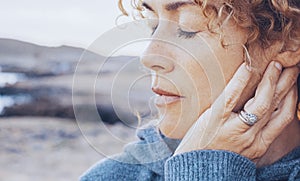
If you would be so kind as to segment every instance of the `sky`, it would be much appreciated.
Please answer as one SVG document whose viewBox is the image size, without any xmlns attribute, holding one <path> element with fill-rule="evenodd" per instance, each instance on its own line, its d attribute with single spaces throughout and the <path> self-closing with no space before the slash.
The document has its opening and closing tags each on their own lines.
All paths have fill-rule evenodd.
<svg viewBox="0 0 300 181">
<path fill-rule="evenodd" d="M 7 38 L 20 40 L 46 46 L 53 46 L 68 45 L 78 47 L 86 48 L 99 36 L 115 27 L 115 19 L 122 13 L 118 10 L 117 3 L 118 0 L 0 0 L 0 38 Z M 123 22 L 131 21 L 133 19 L 122 17 L 120 21 Z"/>
</svg>

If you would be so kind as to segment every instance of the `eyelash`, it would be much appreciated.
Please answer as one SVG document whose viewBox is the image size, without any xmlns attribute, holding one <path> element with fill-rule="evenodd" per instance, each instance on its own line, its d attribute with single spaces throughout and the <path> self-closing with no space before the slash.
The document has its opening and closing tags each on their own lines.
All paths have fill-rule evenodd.
<svg viewBox="0 0 300 181">
<path fill-rule="evenodd" d="M 199 34 L 199 31 L 193 32 L 184 31 L 179 27 L 177 30 L 178 36 L 179 38 L 182 37 L 186 39 L 190 39 L 195 37 L 198 32 Z M 155 32 L 158 26 L 157 24 L 156 26 L 152 28 L 152 32 L 151 34 L 152 36 Z"/>
<path fill-rule="evenodd" d="M 194 38 L 199 31 L 196 32 L 192 32 L 184 31 L 180 28 L 178 28 L 177 31 L 179 37 L 184 37 L 185 39 L 189 39 Z"/>
</svg>

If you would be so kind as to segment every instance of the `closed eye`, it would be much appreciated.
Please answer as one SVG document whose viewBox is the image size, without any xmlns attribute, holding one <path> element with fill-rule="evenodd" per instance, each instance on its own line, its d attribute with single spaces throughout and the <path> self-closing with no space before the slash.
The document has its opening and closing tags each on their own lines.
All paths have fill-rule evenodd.
<svg viewBox="0 0 300 181">
<path fill-rule="evenodd" d="M 182 37 L 186 39 L 190 39 L 195 37 L 197 33 L 201 32 L 199 31 L 191 32 L 182 30 L 179 26 L 177 30 L 178 36 L 178 37 Z M 157 24 L 156 26 L 152 27 L 152 31 L 151 35 L 153 35 L 155 32 L 158 26 Z"/>
<path fill-rule="evenodd" d="M 182 30 L 180 27 L 177 29 L 178 37 L 182 37 L 188 39 L 193 38 L 197 35 L 196 34 L 200 32 L 200 31 L 191 32 Z"/>
</svg>

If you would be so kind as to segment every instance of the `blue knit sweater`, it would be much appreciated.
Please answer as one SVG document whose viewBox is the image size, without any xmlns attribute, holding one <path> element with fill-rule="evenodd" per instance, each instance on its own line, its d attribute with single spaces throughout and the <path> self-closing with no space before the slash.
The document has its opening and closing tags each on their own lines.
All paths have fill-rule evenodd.
<svg viewBox="0 0 300 181">
<path fill-rule="evenodd" d="M 139 130 L 137 134 L 139 141 L 129 144 L 125 147 L 124 152 L 118 155 L 102 160 L 93 166 L 81 176 L 80 181 L 122 180 L 126 181 L 137 180 L 141 181 L 158 180 L 183 181 L 188 180 L 228 180 L 232 181 L 237 180 L 300 180 L 300 146 L 287 155 L 272 165 L 261 168 L 256 168 L 255 164 L 247 158 L 232 152 L 227 151 L 209 150 L 204 150 L 194 151 L 173 156 L 172 155 L 181 140 L 172 140 L 161 135 L 157 128 L 153 126 L 149 126 L 146 128 Z"/>
</svg>

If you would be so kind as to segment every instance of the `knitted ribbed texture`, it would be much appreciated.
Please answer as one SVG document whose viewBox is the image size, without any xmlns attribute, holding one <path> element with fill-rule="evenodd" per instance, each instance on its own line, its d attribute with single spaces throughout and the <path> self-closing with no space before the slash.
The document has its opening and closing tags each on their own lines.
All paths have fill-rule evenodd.
<svg viewBox="0 0 300 181">
<path fill-rule="evenodd" d="M 236 180 L 255 180 L 256 174 L 256 169 L 255 164 L 248 159 L 237 154 L 232 152 L 221 151 L 207 150 L 201 151 L 194 151 L 174 156 L 167 160 L 165 167 L 165 176 L 166 180 L 175 181 L 188 180 L 192 181 L 203 180 L 216 180 L 214 181 L 229 180 L 233 181 Z"/>
<path fill-rule="evenodd" d="M 279 180 L 300 181 L 300 147 L 296 149 L 275 163 L 269 166 L 257 169 L 252 161 L 246 158 L 233 152 L 212 150 L 199 150 L 172 156 L 175 146 L 179 144 L 179 140 L 166 139 L 163 135 L 161 135 L 156 127 L 152 126 L 141 130 L 137 133 L 140 141 L 132 143 L 126 146 L 123 153 L 101 161 L 93 166 L 87 171 L 83 175 L 80 179 L 82 181 L 132 181 L 157 181 L 168 180 L 172 181 L 217 180 L 226 180 L 230 181 L 241 180 L 262 180 L 266 181 Z"/>
<path fill-rule="evenodd" d="M 279 160 L 273 164 L 262 168 L 257 169 L 257 180 L 270 180 L 271 177 L 273 181 L 278 180 L 287 180 L 292 181 L 296 180 L 300 181 L 300 147 L 298 147 L 286 156 Z"/>
</svg>

